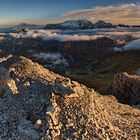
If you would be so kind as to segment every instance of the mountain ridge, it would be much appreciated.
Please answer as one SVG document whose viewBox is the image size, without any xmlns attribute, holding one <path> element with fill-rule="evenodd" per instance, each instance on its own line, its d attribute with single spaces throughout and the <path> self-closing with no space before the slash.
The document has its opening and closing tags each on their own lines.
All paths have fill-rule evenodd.
<svg viewBox="0 0 140 140">
<path fill-rule="evenodd" d="M 75 81 L 73 81 L 68 78 L 59 75 L 52 72 L 40 65 L 24 57 L 13 57 L 4 62 L 2 66 L 6 68 L 9 71 L 5 71 L 10 77 L 5 80 L 4 91 L 0 95 L 0 111 L 4 113 L 0 113 L 0 138 L 5 139 L 12 138 L 18 140 L 24 139 L 28 140 L 49 139 L 57 139 L 55 140 L 64 139 L 98 139 L 96 140 L 105 139 L 126 139 L 131 140 L 140 138 L 139 130 L 140 110 L 134 108 L 127 105 L 120 104 L 113 96 L 103 96 L 98 93 L 92 89 L 85 86 Z M 0 90 L 2 90 L 1 86 Z"/>
<path fill-rule="evenodd" d="M 54 24 L 49 24 L 44 27 L 44 29 L 91 29 L 106 28 L 113 28 L 117 27 L 115 26 L 110 23 L 105 22 L 101 20 L 97 21 L 95 24 L 88 20 L 84 19 L 80 20 L 74 20 L 66 21 L 62 23 Z"/>
</svg>

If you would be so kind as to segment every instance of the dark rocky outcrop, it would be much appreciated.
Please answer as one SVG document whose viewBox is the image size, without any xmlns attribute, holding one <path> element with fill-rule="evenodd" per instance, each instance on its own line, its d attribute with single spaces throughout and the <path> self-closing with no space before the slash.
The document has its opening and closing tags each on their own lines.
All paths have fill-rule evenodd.
<svg viewBox="0 0 140 140">
<path fill-rule="evenodd" d="M 140 104 L 140 76 L 128 75 L 127 73 L 123 73 L 116 76 L 116 77 L 112 83 L 110 87 L 108 92 L 115 96 L 120 102 L 132 105 L 135 105 Z"/>
</svg>

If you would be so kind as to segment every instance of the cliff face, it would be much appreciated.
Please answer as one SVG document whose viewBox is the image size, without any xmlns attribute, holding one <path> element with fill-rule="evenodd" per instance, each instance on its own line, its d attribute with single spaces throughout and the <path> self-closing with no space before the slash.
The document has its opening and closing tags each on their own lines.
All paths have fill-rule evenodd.
<svg viewBox="0 0 140 140">
<path fill-rule="evenodd" d="M 46 140 L 53 139 L 57 140 L 62 139 L 93 139 L 97 140 L 110 139 L 123 139 L 132 140 L 140 138 L 140 132 L 139 134 L 140 126 L 140 110 L 131 107 L 127 105 L 120 104 L 113 96 L 104 96 L 100 95 L 92 89 L 90 89 L 85 86 L 78 83 L 67 78 L 54 73 L 48 70 L 26 58 L 22 57 L 12 58 L 3 63 L 3 67 L 7 68 L 7 75 L 9 75 L 9 78 L 6 77 L 4 88 L 1 86 L 2 92 L 0 99 L 0 139 L 5 140 L 10 139 L 22 140 L 20 139 L 33 140 L 39 140 L 37 139 Z M 5 79 L 5 77 L 1 77 L 1 80 Z"/>
<path fill-rule="evenodd" d="M 112 83 L 112 84 L 109 89 L 109 92 L 117 98 L 120 102 L 129 104 L 134 105 L 140 104 L 140 76 L 128 75 L 127 73 L 123 73 L 116 76 L 116 77 Z"/>
</svg>

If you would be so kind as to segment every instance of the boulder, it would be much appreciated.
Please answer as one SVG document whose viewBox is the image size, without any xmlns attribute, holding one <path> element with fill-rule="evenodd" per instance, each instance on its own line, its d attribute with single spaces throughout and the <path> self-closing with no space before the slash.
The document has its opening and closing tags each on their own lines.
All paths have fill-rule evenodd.
<svg viewBox="0 0 140 140">
<path fill-rule="evenodd" d="M 122 73 L 116 76 L 114 80 L 108 90 L 108 92 L 116 97 L 120 102 L 132 105 L 135 105 L 140 104 L 140 76 L 132 75 L 130 75 L 124 72 L 125 73 Z"/>
</svg>

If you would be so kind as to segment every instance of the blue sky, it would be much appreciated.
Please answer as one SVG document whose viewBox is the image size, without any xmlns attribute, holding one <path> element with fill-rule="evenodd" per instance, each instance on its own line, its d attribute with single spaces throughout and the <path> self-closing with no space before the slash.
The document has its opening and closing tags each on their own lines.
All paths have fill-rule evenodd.
<svg viewBox="0 0 140 140">
<path fill-rule="evenodd" d="M 89 9 L 94 8 L 98 6 L 106 7 L 107 6 L 119 4 L 119 5 L 124 4 L 136 3 L 140 1 L 140 0 L 132 0 L 134 1 L 128 0 L 0 0 L 0 25 L 7 24 L 15 24 L 23 22 L 32 23 L 37 23 L 44 24 L 50 22 L 59 22 L 64 20 L 67 19 L 65 15 L 66 14 L 72 12 L 70 11 L 75 11 L 78 9 L 80 10 L 85 9 Z M 69 17 L 68 19 L 73 19 L 73 17 Z M 79 18 L 77 17 L 76 17 L 77 19 Z"/>
</svg>

